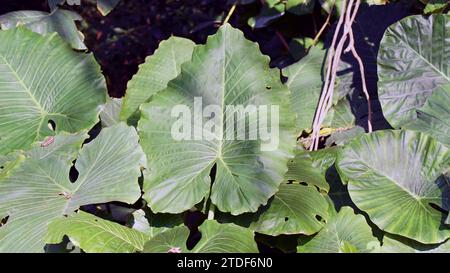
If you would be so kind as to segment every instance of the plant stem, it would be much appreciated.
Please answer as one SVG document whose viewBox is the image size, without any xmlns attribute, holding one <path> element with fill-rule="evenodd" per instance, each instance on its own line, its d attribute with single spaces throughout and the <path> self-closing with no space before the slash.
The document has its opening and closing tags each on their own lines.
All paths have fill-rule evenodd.
<svg viewBox="0 0 450 273">
<path fill-rule="evenodd" d="M 236 8 L 238 1 L 236 1 L 233 5 L 228 13 L 228 14 L 224 21 L 223 20 L 223 24 L 229 23 L 228 22 L 233 14 Z"/>
<path fill-rule="evenodd" d="M 213 220 L 215 215 L 215 205 L 211 202 L 209 207 L 208 214 L 208 220 Z"/>
<path fill-rule="evenodd" d="M 334 85 L 333 81 L 330 85 L 330 82 L 333 68 L 333 64 L 335 60 L 335 50 L 337 41 L 342 25 L 343 25 L 345 12 L 343 12 L 340 17 L 335 30 L 333 37 L 332 43 L 328 51 L 327 58 L 327 69 L 324 86 L 323 88 L 316 112 L 312 128 L 313 130 L 311 140 L 312 138 L 312 143 L 309 150 L 316 150 L 318 145 L 318 141 L 320 130 L 321 125 L 321 121 L 326 114 L 324 107 L 325 103 L 329 93 L 330 86 Z M 345 11 L 347 2 L 346 0 L 342 0 L 342 10 Z M 344 34 L 341 38 L 341 40 L 346 37 Z"/>
<path fill-rule="evenodd" d="M 328 26 L 332 16 L 334 9 L 336 0 L 334 0 L 331 8 L 327 18 L 325 22 L 322 26 L 318 33 L 316 35 L 313 41 L 313 45 L 316 45 L 319 39 L 323 33 L 327 26 Z"/>
</svg>

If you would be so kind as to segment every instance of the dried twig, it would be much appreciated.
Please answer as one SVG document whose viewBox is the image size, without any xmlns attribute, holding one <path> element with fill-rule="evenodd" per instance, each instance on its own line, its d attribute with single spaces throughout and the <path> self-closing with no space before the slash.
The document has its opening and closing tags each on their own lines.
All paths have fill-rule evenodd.
<svg viewBox="0 0 450 273">
<path fill-rule="evenodd" d="M 330 11 L 327 18 L 325 22 L 322 26 L 318 33 L 316 35 L 313 41 L 313 45 L 316 45 L 319 39 L 325 30 L 326 28 L 329 24 L 335 7 L 335 4 L 336 0 L 334 0 L 330 9 Z"/>
</svg>

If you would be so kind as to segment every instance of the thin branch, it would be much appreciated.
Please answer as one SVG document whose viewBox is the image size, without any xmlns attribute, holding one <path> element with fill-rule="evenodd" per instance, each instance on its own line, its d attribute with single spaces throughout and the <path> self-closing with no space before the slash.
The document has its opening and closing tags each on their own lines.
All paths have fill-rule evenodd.
<svg viewBox="0 0 450 273">
<path fill-rule="evenodd" d="M 228 12 L 227 16 L 223 22 L 224 26 L 227 22 L 228 23 L 236 8 L 238 1 L 236 1 L 232 6 L 229 12 Z"/>
<path fill-rule="evenodd" d="M 335 4 L 336 0 L 334 0 L 332 6 L 325 22 L 322 26 L 318 33 L 316 35 L 313 41 L 313 45 L 316 45 L 319 39 L 325 30 L 326 28 L 329 24 L 335 7 Z"/>
<path fill-rule="evenodd" d="M 208 220 L 213 220 L 215 216 L 215 206 L 211 201 L 210 206 L 208 210 Z"/>
</svg>

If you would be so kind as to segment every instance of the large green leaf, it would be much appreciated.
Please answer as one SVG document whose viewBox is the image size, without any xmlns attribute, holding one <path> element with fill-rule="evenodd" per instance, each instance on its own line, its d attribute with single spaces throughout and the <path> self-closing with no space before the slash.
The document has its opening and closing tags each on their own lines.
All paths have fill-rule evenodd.
<svg viewBox="0 0 450 273">
<path fill-rule="evenodd" d="M 27 149 L 35 140 L 42 140 L 47 136 L 56 134 L 48 125 L 49 121 L 53 121 L 57 132 L 62 131 L 75 132 L 92 127 L 97 122 L 101 104 L 106 102 L 106 91 L 105 82 L 98 65 L 91 54 L 75 53 L 56 33 L 44 37 L 23 28 L 14 29 L 0 32 L 0 154 L 5 154 L 16 149 Z"/>
<path fill-rule="evenodd" d="M 371 229 L 363 215 L 356 215 L 350 207 L 342 207 L 339 213 L 335 213 L 334 208 L 330 208 L 330 217 L 325 227 L 316 235 L 312 238 L 300 238 L 297 250 L 300 253 L 337 253 L 370 252 L 379 245 L 378 241 L 372 234 Z"/>
<path fill-rule="evenodd" d="M 246 216 L 253 220 L 248 227 L 253 230 L 259 233 L 275 236 L 283 234 L 303 234 L 310 235 L 316 233 L 324 226 L 324 222 L 328 217 L 327 209 L 328 203 L 315 187 L 308 185 L 302 185 L 295 182 L 293 183 L 282 183 L 279 190 L 267 206 L 261 209 L 262 210 L 252 217 L 245 214 L 242 217 Z"/>
<path fill-rule="evenodd" d="M 398 128 L 410 121 L 416 119 L 416 109 L 422 106 L 437 87 L 450 83 L 450 48 L 449 44 L 450 38 L 450 15 L 433 15 L 428 18 L 420 15 L 408 17 L 394 24 L 385 32 L 378 55 L 379 97 L 386 119 L 394 128 Z"/>
<path fill-rule="evenodd" d="M 178 248 L 182 253 L 190 252 L 195 253 L 257 253 L 258 249 L 253 237 L 255 236 L 252 231 L 233 224 L 220 224 L 213 220 L 206 220 L 199 228 L 201 235 L 201 239 L 192 250 L 188 250 L 186 246 L 186 242 L 189 235 L 189 230 L 185 227 L 178 227 L 159 234 L 146 243 L 143 251 L 149 253 L 161 252 L 166 254 L 169 250 Z"/>
<path fill-rule="evenodd" d="M 227 24 L 221 27 L 216 35 L 210 37 L 205 46 L 198 46 L 194 49 L 193 60 L 183 65 L 179 76 L 168 83 L 168 88 L 154 95 L 151 102 L 142 106 L 142 117 L 138 126 L 142 146 L 147 155 L 152 172 L 144 181 L 145 198 L 154 212 L 178 213 L 191 208 L 205 198 L 211 190 L 211 200 L 222 212 L 230 212 L 234 215 L 257 210 L 260 205 L 266 204 L 269 198 L 275 194 L 287 170 L 286 164 L 295 146 L 296 137 L 294 131 L 295 115 L 290 111 L 289 90 L 280 82 L 278 70 L 269 69 L 269 58 L 261 55 L 256 44 L 246 40 L 241 32 Z M 207 126 L 194 128 L 195 137 L 202 140 L 189 139 L 191 130 L 186 128 L 188 139 L 176 140 L 170 133 L 175 122 L 179 123 L 178 117 L 172 115 L 172 110 L 179 105 L 185 106 L 190 113 L 183 113 L 183 119 L 189 119 L 188 124 L 192 121 L 190 114 L 194 112 L 196 120 L 200 111 L 213 107 L 217 109 L 215 117 L 200 117 L 196 123 L 207 123 L 216 129 L 211 133 Z M 249 106 L 274 108 L 278 106 L 279 126 L 271 125 L 275 120 L 269 117 L 267 126 L 261 124 L 259 132 L 250 126 L 245 116 L 251 117 L 255 125 L 262 120 L 255 121 L 257 111 L 252 111 L 248 114 L 242 111 L 237 119 L 234 111 L 225 117 L 230 105 L 245 107 Z M 227 135 L 231 130 L 231 126 L 224 130 L 225 124 L 234 121 L 233 126 L 243 122 L 247 135 L 254 133 L 258 135 L 256 140 L 238 140 L 234 131 L 232 140 Z M 266 141 L 261 140 L 261 130 L 279 134 L 279 138 L 273 137 L 273 147 Z M 218 168 L 211 188 L 210 173 L 214 165 Z M 203 104 L 194 109 L 194 101 L 201 99 Z"/>
<path fill-rule="evenodd" d="M 178 226 L 158 234 L 149 240 L 144 246 L 144 251 L 142 252 L 149 253 L 169 253 L 174 251 L 184 253 L 189 252 L 188 247 L 187 249 L 186 243 L 190 233 L 189 229 L 185 226 Z"/>
<path fill-rule="evenodd" d="M 319 231 L 323 226 L 325 221 L 328 217 L 328 204 L 326 200 L 319 191 L 329 191 L 329 186 L 325 178 L 325 171 L 334 163 L 333 154 L 335 149 L 326 149 L 316 152 L 309 152 L 301 150 L 296 150 L 296 157 L 290 160 L 288 164 L 289 169 L 285 177 L 285 181 L 280 186 L 279 190 L 266 206 L 260 208 L 257 212 L 252 214 L 248 213 L 233 217 L 228 214 L 219 214 L 219 221 L 232 222 L 251 229 L 259 233 L 275 236 L 282 234 L 305 234 L 310 235 Z"/>
<path fill-rule="evenodd" d="M 87 49 L 83 41 L 84 37 L 82 33 L 78 31 L 75 21 L 79 21 L 83 18 L 76 13 L 71 11 L 61 9 L 57 9 L 50 13 L 39 11 L 35 11 L 27 10 L 11 12 L 0 16 L 0 27 L 2 30 L 6 30 L 22 26 L 42 35 L 49 34 L 55 31 L 75 49 L 81 50 L 85 50 Z"/>
<path fill-rule="evenodd" d="M 233 224 L 220 224 L 213 220 L 206 220 L 199 228 L 202 238 L 196 245 L 192 251 L 198 253 L 257 253 L 258 249 L 255 241 L 254 240 L 254 233 L 250 230 L 238 226 Z"/>
<path fill-rule="evenodd" d="M 439 141 L 448 146 L 450 146 L 450 107 L 449 109 L 450 101 L 450 84 L 442 87 L 437 88 L 427 100 L 423 107 L 416 110 L 418 119 L 404 126 L 408 129 L 422 131 L 434 137 Z"/>
<path fill-rule="evenodd" d="M 283 73 L 288 79 L 287 84 L 292 93 L 292 102 L 293 108 L 297 115 L 297 128 L 300 132 L 303 130 L 311 129 L 323 84 L 322 77 L 322 68 L 326 52 L 316 47 L 312 47 L 307 55 L 298 62 L 284 69 L 283 68 Z"/>
<path fill-rule="evenodd" d="M 181 69 L 181 64 L 192 59 L 192 53 L 195 45 L 191 40 L 176 37 L 172 37 L 167 40 L 160 43 L 159 47 L 152 56 L 147 57 L 145 63 L 140 66 L 137 74 L 133 76 L 132 80 L 128 84 L 127 91 L 123 101 L 122 110 L 120 116 L 121 120 L 127 120 L 131 123 L 136 123 L 139 118 L 139 106 L 144 103 L 148 102 L 153 95 L 167 87 L 167 83 L 178 75 Z"/>
<path fill-rule="evenodd" d="M 69 175 L 74 155 L 82 141 L 88 136 L 84 133 L 79 134 L 75 137 L 68 135 L 59 135 L 55 137 L 54 143 L 46 147 L 37 144 L 32 151 L 20 155 L 22 162 L 16 165 L 5 177 L 1 177 L 0 184 L 0 219 L 9 216 L 7 223 L 0 228 L 0 252 L 38 252 L 43 250 L 47 224 L 53 220 L 60 218 L 65 214 L 69 214 L 83 205 L 119 201 L 132 204 L 140 197 L 141 193 L 137 180 L 141 173 L 140 168 L 145 157 L 138 143 L 138 137 L 136 131 L 122 123 L 115 126 L 103 129 L 97 138 L 82 148 L 78 155 L 75 167 L 79 174 L 77 179 L 72 184 Z M 67 145 L 61 146 L 60 141 Z M 72 140 L 68 143 L 67 138 Z"/>
<path fill-rule="evenodd" d="M 113 222 L 105 220 L 80 210 L 77 214 L 57 219 L 51 222 L 48 226 L 48 232 L 45 239 L 45 243 L 54 244 L 60 243 L 63 239 L 64 235 L 68 236 L 70 240 L 74 245 L 79 247 L 84 251 L 88 253 L 129 253 L 143 250 L 143 246 L 148 239 L 145 234 L 134 229 L 129 228 Z"/>
<path fill-rule="evenodd" d="M 450 160 L 450 153 L 446 147 L 427 135 L 411 131 L 391 131 L 387 130 L 361 136 L 349 143 L 338 156 L 338 167 L 343 181 L 348 183 L 348 190 L 353 201 L 359 208 L 367 213 L 372 221 L 382 229 L 390 233 L 401 235 L 423 243 L 439 243 L 450 237 L 450 228 L 444 226 L 443 222 L 446 216 L 440 209 L 448 210 L 450 203 L 450 186 L 442 174 L 447 171 Z"/>
</svg>

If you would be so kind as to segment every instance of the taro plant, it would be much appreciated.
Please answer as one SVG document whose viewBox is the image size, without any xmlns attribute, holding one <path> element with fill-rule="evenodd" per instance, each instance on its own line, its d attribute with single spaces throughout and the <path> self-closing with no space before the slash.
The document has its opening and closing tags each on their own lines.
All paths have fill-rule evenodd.
<svg viewBox="0 0 450 273">
<path fill-rule="evenodd" d="M 351 28 L 363 19 L 358 12 L 361 2 L 342 0 L 335 40 L 326 50 L 314 45 L 301 60 L 282 69 L 269 67 L 270 58 L 260 52 L 258 44 L 247 39 L 239 29 L 225 23 L 201 45 L 185 38 L 173 37 L 161 42 L 158 49 L 146 59 L 129 83 L 124 99 L 108 98 L 105 80 L 92 54 L 77 50 L 78 35 L 60 37 L 52 26 L 53 18 L 72 15 L 56 8 L 50 15 L 36 14 L 49 22 L 45 31 L 35 31 L 33 22 L 17 25 L 19 13 L 1 16 L 0 50 L 0 252 L 52 252 L 57 251 L 175 253 L 253 253 L 270 246 L 284 252 L 450 252 L 449 120 L 450 86 L 450 18 L 448 14 L 414 15 L 393 20 L 379 38 L 379 47 L 371 44 L 365 48 L 374 52 L 372 67 L 361 48 L 358 33 Z M 352 75 L 345 75 L 349 63 L 344 62 L 350 55 L 353 59 Z M 446 10 L 438 2 L 429 1 L 428 5 L 440 6 L 435 12 Z M 201 221 L 191 222 L 193 215 L 200 215 Z"/>
</svg>

